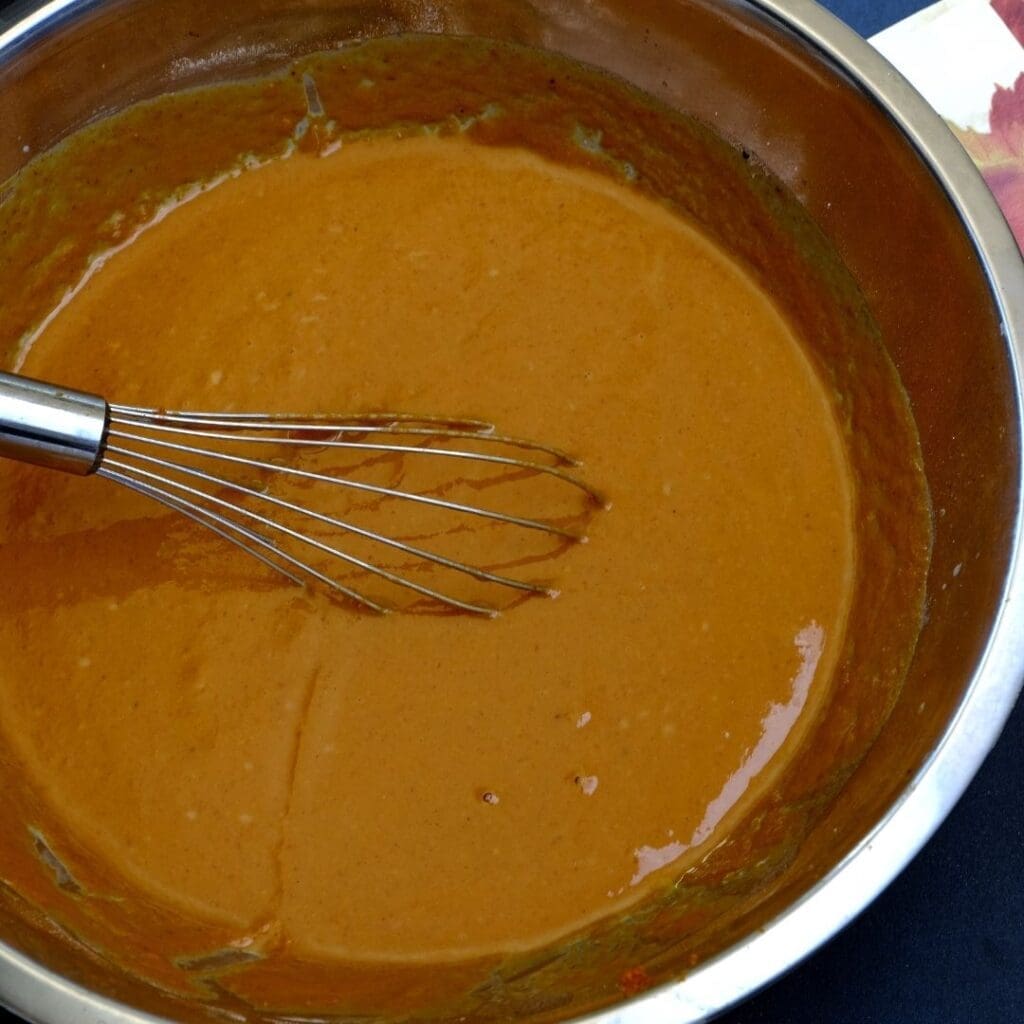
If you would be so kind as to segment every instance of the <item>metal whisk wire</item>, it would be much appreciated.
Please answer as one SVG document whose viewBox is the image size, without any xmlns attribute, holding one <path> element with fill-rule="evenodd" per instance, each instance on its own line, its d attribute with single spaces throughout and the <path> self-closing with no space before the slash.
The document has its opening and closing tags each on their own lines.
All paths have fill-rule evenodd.
<svg viewBox="0 0 1024 1024">
<path fill-rule="evenodd" d="M 554 594 L 549 586 L 508 576 L 368 528 L 213 471 L 231 468 L 369 495 L 541 532 L 570 543 L 587 538 L 554 522 L 459 502 L 433 494 L 382 485 L 225 450 L 230 445 L 270 446 L 299 455 L 307 451 L 410 456 L 475 463 L 551 478 L 579 491 L 595 506 L 604 504 L 596 491 L 571 472 L 578 462 L 552 446 L 498 434 L 490 424 L 476 420 L 384 414 L 332 417 L 279 414 L 172 411 L 105 403 L 100 397 L 0 372 L 0 455 L 81 474 L 94 473 L 148 497 L 201 525 L 297 584 L 316 582 L 370 610 L 383 613 L 389 608 L 281 546 L 281 538 L 453 610 L 493 617 L 495 609 L 476 600 L 466 600 L 360 557 L 272 516 L 276 512 L 287 513 L 488 584 L 530 594 Z M 264 507 L 258 512 L 241 504 L 242 497 Z"/>
</svg>

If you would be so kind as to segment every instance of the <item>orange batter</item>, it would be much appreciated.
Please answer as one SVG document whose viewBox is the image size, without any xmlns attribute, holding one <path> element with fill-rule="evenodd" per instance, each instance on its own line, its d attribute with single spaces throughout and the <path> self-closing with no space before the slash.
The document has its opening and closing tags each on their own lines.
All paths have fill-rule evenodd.
<svg viewBox="0 0 1024 1024">
<path fill-rule="evenodd" d="M 232 178 L 181 205 L 104 263 L 35 340 L 20 366 L 27 374 L 102 393 L 121 402 L 218 409 L 403 410 L 483 416 L 514 432 L 570 448 L 613 506 L 591 522 L 590 540 L 546 564 L 562 594 L 514 607 L 496 621 L 397 615 L 379 620 L 297 590 L 193 525 L 107 483 L 3 465 L 0 480 L 0 573 L 13 582 L 0 594 L 0 728 L 34 784 L 83 846 L 156 901 L 231 932 L 239 948 L 263 951 L 284 940 L 298 953 L 328 959 L 444 958 L 533 946 L 636 900 L 711 849 L 735 815 L 770 784 L 825 695 L 842 640 L 854 574 L 853 492 L 831 398 L 775 306 L 729 258 L 663 206 L 592 172 L 559 166 L 527 152 L 423 136 L 350 142 L 322 158 L 298 154 Z"/>
</svg>

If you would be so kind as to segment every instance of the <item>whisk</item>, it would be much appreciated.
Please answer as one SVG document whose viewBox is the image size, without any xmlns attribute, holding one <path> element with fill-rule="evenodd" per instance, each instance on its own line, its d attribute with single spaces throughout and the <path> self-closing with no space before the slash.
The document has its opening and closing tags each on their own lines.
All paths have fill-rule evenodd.
<svg viewBox="0 0 1024 1024">
<path fill-rule="evenodd" d="M 343 488 L 375 499 L 400 501 L 425 510 L 438 510 L 547 534 L 569 544 L 586 540 L 585 535 L 563 522 L 449 500 L 440 494 L 382 485 L 297 464 L 300 453 L 339 451 L 369 458 L 388 455 L 481 464 L 531 477 L 553 479 L 582 495 L 589 509 L 604 505 L 598 493 L 571 471 L 579 462 L 549 445 L 501 435 L 488 423 L 471 419 L 391 414 L 302 416 L 281 414 L 174 411 L 113 404 L 93 394 L 0 372 L 0 456 L 78 475 L 97 474 L 152 499 L 203 526 L 298 585 L 320 585 L 374 612 L 387 612 L 390 607 L 339 580 L 339 572 L 355 570 L 387 581 L 445 609 L 489 616 L 498 614 L 493 605 L 464 599 L 342 549 L 335 537 L 354 537 L 430 565 L 525 595 L 555 595 L 549 584 L 520 579 L 431 550 L 318 509 L 314 503 L 289 501 L 258 481 L 286 476 L 301 488 Z M 285 458 L 238 454 L 239 446 L 254 446 L 256 451 L 285 452 Z M 315 551 L 333 569 L 326 572 L 311 561 Z M 298 529 L 292 522 L 311 524 Z M 310 556 L 292 553 L 296 547 Z M 310 530 L 317 523 L 320 536 Z"/>
</svg>

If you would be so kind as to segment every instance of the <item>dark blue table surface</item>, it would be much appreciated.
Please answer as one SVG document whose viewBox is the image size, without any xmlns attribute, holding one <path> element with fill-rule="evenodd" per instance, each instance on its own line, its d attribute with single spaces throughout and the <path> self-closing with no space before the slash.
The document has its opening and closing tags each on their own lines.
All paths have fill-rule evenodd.
<svg viewBox="0 0 1024 1024">
<path fill-rule="evenodd" d="M 1024 752 L 1024 705 L 1017 708 L 996 748 L 954 812 L 921 854 L 871 907 L 833 941 L 776 984 L 723 1017 L 722 1024 L 887 1024 L 899 1022 L 938 1024 L 1011 1024 L 1024 1021 L 1024 778 L 1020 759 Z M 913 0 L 826 0 L 825 5 L 864 35 L 870 35 L 927 5 Z M 0 1024 L 15 1021 L 0 1010 Z"/>
</svg>

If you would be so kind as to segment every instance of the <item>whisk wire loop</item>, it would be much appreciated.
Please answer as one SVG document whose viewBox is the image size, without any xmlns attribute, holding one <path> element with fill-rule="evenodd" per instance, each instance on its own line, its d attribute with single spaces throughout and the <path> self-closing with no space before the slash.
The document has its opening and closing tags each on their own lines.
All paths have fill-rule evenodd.
<svg viewBox="0 0 1024 1024">
<path fill-rule="evenodd" d="M 193 502 L 178 498 L 158 488 L 108 466 L 97 472 L 103 476 L 174 510 L 240 548 L 267 566 L 300 586 L 305 586 L 307 581 L 261 552 L 260 548 L 271 551 L 274 555 L 360 605 L 378 613 L 386 613 L 388 609 L 283 551 L 265 537 L 235 522 Z"/>
<path fill-rule="evenodd" d="M 132 474 L 147 480 L 160 487 L 177 490 L 203 502 L 207 502 L 252 520 L 264 527 L 281 533 L 366 572 L 384 579 L 396 585 L 460 610 L 476 614 L 493 615 L 494 608 L 460 600 L 396 574 L 325 543 L 316 538 L 241 506 L 172 479 L 168 476 L 128 465 L 115 459 L 105 460 L 98 473 L 102 476 L 107 475 L 108 467 L 124 475 Z"/>
<path fill-rule="evenodd" d="M 382 497 L 398 499 L 459 513 L 480 517 L 511 525 L 557 535 L 570 540 L 579 540 L 581 536 L 550 523 L 451 501 L 426 494 L 421 494 L 350 479 L 344 476 L 337 476 L 228 453 L 223 451 L 168 441 L 111 428 L 108 437 L 152 446 L 186 455 L 204 457 L 245 467 L 350 489 Z M 404 449 L 415 453 L 419 449 Z"/>
<path fill-rule="evenodd" d="M 309 508 L 227 478 L 198 469 L 109 444 L 107 453 L 134 459 L 201 480 L 225 489 L 229 489 L 255 499 L 392 548 L 412 556 L 471 576 L 480 580 L 535 593 L 547 592 L 547 587 L 497 574 L 485 569 L 438 554 L 375 531 L 369 530 L 353 523 Z M 132 468 L 123 463 L 116 463 L 111 459 L 106 459 L 104 466 L 118 465 L 122 470 Z"/>
<path fill-rule="evenodd" d="M 544 444 L 498 433 L 491 423 L 476 419 L 408 414 L 307 415 L 163 410 L 108 403 L 101 396 L 0 372 L 0 456 L 80 475 L 94 473 L 160 503 L 232 543 L 294 583 L 316 582 L 372 611 L 387 612 L 385 604 L 298 553 L 306 549 L 413 594 L 433 606 L 485 616 L 497 614 L 493 606 L 408 577 L 413 568 L 451 572 L 525 595 L 556 593 L 543 583 L 523 580 L 358 524 L 343 516 L 270 492 L 272 480 L 307 490 L 317 485 L 379 498 L 365 508 L 391 502 L 539 533 L 557 539 L 562 546 L 587 539 L 562 523 L 582 522 L 586 515 L 535 517 L 458 501 L 445 496 L 456 483 L 476 488 L 544 478 L 583 498 L 591 509 L 605 505 L 599 493 L 572 472 L 580 464 L 563 450 Z M 355 478 L 355 474 L 394 457 L 501 469 L 501 475 L 474 483 L 468 475 L 425 490 L 407 485 L 403 468 L 394 487 Z M 418 563 L 396 570 L 377 563 L 377 556 L 361 557 L 290 523 L 316 523 L 369 546 L 400 552 Z M 356 456 L 357 465 L 334 465 L 328 473 L 297 462 L 335 454 Z M 236 471 L 244 480 L 211 470 L 211 465 Z M 251 486 L 253 474 L 268 481 L 268 488 Z M 461 526 L 429 535 L 464 531 Z M 253 457 L 260 451 L 282 458 Z"/>
</svg>

